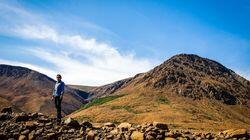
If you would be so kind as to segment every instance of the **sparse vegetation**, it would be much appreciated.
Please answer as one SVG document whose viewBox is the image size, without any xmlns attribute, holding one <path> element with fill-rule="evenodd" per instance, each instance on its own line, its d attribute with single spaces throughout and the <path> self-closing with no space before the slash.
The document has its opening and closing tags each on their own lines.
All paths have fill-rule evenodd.
<svg viewBox="0 0 250 140">
<path fill-rule="evenodd" d="M 119 109 L 123 109 L 131 113 L 137 114 L 139 113 L 131 108 L 133 107 L 127 106 L 112 106 L 111 109 L 114 110 Z"/>
<path fill-rule="evenodd" d="M 122 123 L 119 121 L 115 120 L 111 122 L 115 124 L 117 124 L 115 125 Z"/>
<path fill-rule="evenodd" d="M 214 120 L 212 116 L 210 115 L 206 115 L 208 114 L 204 115 L 200 115 L 206 119 L 210 120 Z"/>
<path fill-rule="evenodd" d="M 80 109 L 78 111 L 89 108 L 93 106 L 96 106 L 101 105 L 107 102 L 111 101 L 120 97 L 125 96 L 123 95 L 115 95 L 113 96 L 108 96 L 100 98 L 95 99 L 91 102 L 85 105 Z"/>
<path fill-rule="evenodd" d="M 204 111 L 204 115 L 201 115 L 206 119 L 211 120 L 218 121 L 214 116 L 205 112 Z"/>
<path fill-rule="evenodd" d="M 166 98 L 162 96 L 158 98 L 158 103 L 162 104 L 166 104 L 169 105 L 170 103 L 170 101 Z"/>
</svg>

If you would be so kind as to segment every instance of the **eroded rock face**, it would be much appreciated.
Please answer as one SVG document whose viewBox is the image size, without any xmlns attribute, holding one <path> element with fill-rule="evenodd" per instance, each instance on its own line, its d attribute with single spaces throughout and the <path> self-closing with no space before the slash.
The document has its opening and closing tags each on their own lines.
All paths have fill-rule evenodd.
<svg viewBox="0 0 250 140">
<path fill-rule="evenodd" d="M 127 122 L 116 124 L 110 122 L 104 123 L 93 123 L 86 121 L 79 123 L 78 121 L 71 118 L 66 118 L 64 122 L 60 124 L 56 124 L 56 119 L 42 114 L 40 113 L 36 114 L 14 113 L 1 113 L 0 116 L 9 115 L 0 120 L 0 140 L 11 140 L 9 139 L 18 140 L 41 140 L 58 140 L 56 139 L 65 140 L 71 139 L 74 140 L 94 140 L 98 139 L 117 140 L 152 140 L 159 139 L 157 140 L 186 139 L 224 139 L 228 138 L 245 139 L 249 139 L 250 137 L 249 132 L 245 129 L 232 129 L 223 131 L 218 134 L 210 133 L 200 133 L 188 131 L 178 130 L 170 130 L 167 123 L 159 122 L 148 123 L 140 125 L 132 124 Z"/>
<path fill-rule="evenodd" d="M 173 57 L 144 75 L 145 82 L 149 82 L 153 78 L 152 86 L 157 89 L 166 88 L 170 89 L 177 94 L 182 96 L 191 98 L 196 99 L 200 99 L 204 98 L 215 99 L 223 102 L 223 103 L 231 105 L 240 104 L 248 105 L 247 101 L 250 99 L 249 92 L 250 87 L 249 82 L 245 79 L 236 74 L 236 73 L 217 62 L 212 60 L 200 57 L 196 55 L 181 54 Z"/>
</svg>

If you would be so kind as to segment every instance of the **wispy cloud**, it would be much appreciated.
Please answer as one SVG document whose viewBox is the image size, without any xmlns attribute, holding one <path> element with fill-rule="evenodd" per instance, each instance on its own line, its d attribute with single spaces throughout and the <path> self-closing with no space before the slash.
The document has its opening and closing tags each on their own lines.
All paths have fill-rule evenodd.
<svg viewBox="0 0 250 140">
<path fill-rule="evenodd" d="M 56 71 L 49 71 L 39 67 L 39 64 L 33 65 L 19 62 L 5 61 L 11 64 L 25 66 L 45 73 L 51 76 L 56 73 L 61 73 L 67 83 L 74 84 L 100 85 L 118 80 L 124 78 L 132 76 L 139 72 L 143 72 L 150 69 L 152 67 L 152 63 L 146 59 L 137 58 L 134 54 L 123 54 L 117 50 L 114 46 L 105 42 L 96 41 L 95 37 L 88 38 L 78 34 L 68 33 L 62 30 L 54 28 L 54 26 L 47 24 L 45 19 L 41 19 L 38 15 L 32 14 L 24 9 L 19 7 L 13 7 L 0 4 L 0 7 L 6 12 L 0 12 L 0 17 L 5 18 L 6 22 L 10 23 L 7 30 L 6 29 L 0 33 L 20 38 L 40 42 L 47 42 L 58 47 L 50 47 L 48 50 L 41 47 L 35 47 L 31 49 L 24 48 L 26 51 L 47 63 L 53 64 Z M 5 13 L 12 17 L 11 19 L 7 18 Z M 14 21 L 17 16 L 18 22 Z M 74 56 L 78 55 L 78 57 Z"/>
</svg>

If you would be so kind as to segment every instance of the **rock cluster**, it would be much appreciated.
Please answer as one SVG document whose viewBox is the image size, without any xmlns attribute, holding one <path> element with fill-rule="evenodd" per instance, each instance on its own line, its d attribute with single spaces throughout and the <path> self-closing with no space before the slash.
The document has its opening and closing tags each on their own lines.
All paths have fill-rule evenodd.
<svg viewBox="0 0 250 140">
<path fill-rule="evenodd" d="M 246 129 L 238 129 L 236 130 L 232 129 L 221 132 L 217 134 L 213 133 L 200 133 L 188 131 L 178 130 L 170 130 L 167 124 L 159 122 L 148 123 L 139 125 L 132 124 L 125 122 L 119 124 L 115 124 L 110 122 L 106 123 L 92 123 L 87 121 L 79 122 L 71 118 L 67 118 L 64 122 L 60 124 L 56 124 L 55 118 L 50 117 L 39 113 L 28 114 L 24 113 L 13 113 L 7 109 L 9 111 L 3 111 L 0 115 L 0 139 L 3 140 L 41 140 L 51 140 L 55 139 L 65 140 L 71 139 L 84 140 L 82 139 L 91 140 L 103 139 L 132 140 L 153 140 L 157 139 L 160 140 L 183 139 L 225 139 L 229 138 L 244 139 L 249 139 L 250 136 Z"/>
</svg>

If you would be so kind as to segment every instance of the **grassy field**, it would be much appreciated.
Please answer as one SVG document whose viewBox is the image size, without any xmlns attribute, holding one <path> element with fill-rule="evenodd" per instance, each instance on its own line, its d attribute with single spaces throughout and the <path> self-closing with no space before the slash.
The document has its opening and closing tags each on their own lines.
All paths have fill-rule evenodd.
<svg viewBox="0 0 250 140">
<path fill-rule="evenodd" d="M 100 98 L 95 99 L 89 103 L 85 104 L 85 105 L 75 112 L 75 113 L 85 109 L 89 108 L 93 106 L 96 106 L 101 105 L 107 102 L 111 101 L 120 97 L 125 96 L 123 95 L 116 95 L 114 96 L 108 96 Z"/>
</svg>

